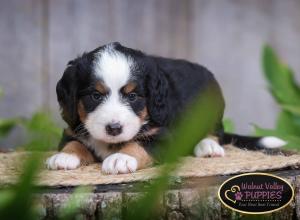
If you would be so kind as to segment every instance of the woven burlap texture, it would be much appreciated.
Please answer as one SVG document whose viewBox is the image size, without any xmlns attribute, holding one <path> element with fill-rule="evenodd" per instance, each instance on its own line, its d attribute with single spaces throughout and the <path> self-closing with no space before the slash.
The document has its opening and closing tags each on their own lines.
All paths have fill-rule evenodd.
<svg viewBox="0 0 300 220">
<path fill-rule="evenodd" d="M 235 174 L 247 172 L 264 171 L 278 170 L 286 168 L 292 168 L 297 169 L 300 165 L 300 154 L 294 154 L 287 156 L 282 154 L 276 155 L 268 155 L 258 151 L 247 151 L 238 149 L 231 146 L 225 146 L 226 153 L 225 157 L 207 158 L 201 158 L 189 157 L 183 158 L 182 163 L 177 171 L 173 175 L 184 178 L 201 177 L 222 175 Z M 39 173 L 36 183 L 37 185 L 48 186 L 65 186 L 88 185 L 122 183 L 126 183 L 140 181 L 146 181 L 155 178 L 160 167 L 159 166 L 137 171 L 129 174 L 110 175 L 106 175 L 101 172 L 101 164 L 92 164 L 88 166 L 83 166 L 74 170 L 48 170 L 45 168 Z M 22 163 L 29 154 L 25 152 L 14 152 L 10 153 L 0 153 L 0 185 L 8 184 L 12 184 L 16 182 L 18 176 L 21 172 L 23 167 Z"/>
</svg>

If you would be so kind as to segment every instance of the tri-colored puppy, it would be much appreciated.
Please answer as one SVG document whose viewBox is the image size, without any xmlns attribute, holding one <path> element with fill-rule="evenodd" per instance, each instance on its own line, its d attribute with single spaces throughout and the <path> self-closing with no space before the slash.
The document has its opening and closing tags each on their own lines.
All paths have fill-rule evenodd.
<svg viewBox="0 0 300 220">
<path fill-rule="evenodd" d="M 74 169 L 80 166 L 97 161 L 102 161 L 102 171 L 109 174 L 128 173 L 150 166 L 153 162 L 152 152 L 157 138 L 166 130 L 172 121 L 188 104 L 192 99 L 210 86 L 217 88 L 218 99 L 221 104 L 219 111 L 220 126 L 215 129 L 219 139 L 207 138 L 200 141 L 195 147 L 194 153 L 196 157 L 213 156 L 224 156 L 224 150 L 222 144 L 233 142 L 236 146 L 251 149 L 274 148 L 282 146 L 286 142 L 274 137 L 267 137 L 261 138 L 247 137 L 224 133 L 222 129 L 222 120 L 224 109 L 224 103 L 222 93 L 212 73 L 202 66 L 187 61 L 151 56 L 136 50 L 124 47 L 117 42 L 100 47 L 69 62 L 67 67 L 61 79 L 57 85 L 57 97 L 62 110 L 62 116 L 69 126 L 65 131 L 60 147 L 62 151 L 47 159 L 47 168 L 52 169 Z"/>
</svg>

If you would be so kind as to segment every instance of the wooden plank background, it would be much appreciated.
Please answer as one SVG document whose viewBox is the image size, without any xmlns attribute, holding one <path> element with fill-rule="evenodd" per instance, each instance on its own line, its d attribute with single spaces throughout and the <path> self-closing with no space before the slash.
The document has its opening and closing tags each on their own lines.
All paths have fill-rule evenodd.
<svg viewBox="0 0 300 220">
<path fill-rule="evenodd" d="M 262 45 L 266 42 L 270 43 L 293 68 L 300 79 L 300 0 L 253 0 L 249 1 L 229 0 L 115 0 L 0 0 L 0 86 L 5 90 L 5 96 L 0 102 L 0 117 L 29 116 L 35 111 L 42 108 L 52 111 L 58 121 L 60 121 L 56 99 L 55 86 L 69 60 L 84 52 L 112 41 L 118 41 L 130 47 L 137 48 L 152 54 L 188 59 L 203 64 L 214 72 L 224 91 L 227 104 L 226 115 L 234 120 L 238 133 L 249 133 L 251 129 L 250 123 L 256 123 L 265 127 L 273 127 L 278 109 L 267 90 L 261 71 L 260 54 Z M 20 132 L 16 132 L 1 145 L 17 145 L 22 139 Z"/>
</svg>

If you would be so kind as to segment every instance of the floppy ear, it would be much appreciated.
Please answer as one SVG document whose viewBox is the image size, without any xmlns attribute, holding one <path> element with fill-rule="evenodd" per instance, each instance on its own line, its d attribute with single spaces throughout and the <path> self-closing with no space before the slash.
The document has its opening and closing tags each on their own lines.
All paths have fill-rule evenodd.
<svg viewBox="0 0 300 220">
<path fill-rule="evenodd" d="M 68 66 L 64 72 L 62 77 L 58 82 L 56 88 L 57 98 L 59 103 L 62 110 L 62 116 L 63 118 L 68 124 L 71 128 L 75 128 L 78 123 L 79 123 L 79 119 L 77 111 L 78 97 L 77 98 L 78 88 L 78 79 L 76 71 L 76 67 L 73 62 L 73 61 L 68 62 Z"/>
<path fill-rule="evenodd" d="M 156 71 L 153 71 L 149 72 L 148 78 L 146 83 L 147 85 L 147 103 L 148 101 L 147 106 L 150 117 L 150 119 L 158 125 L 160 126 L 164 125 L 168 122 L 168 118 L 169 106 L 168 101 L 169 89 L 168 91 L 169 84 L 164 72 L 157 66 L 157 67 Z"/>
</svg>

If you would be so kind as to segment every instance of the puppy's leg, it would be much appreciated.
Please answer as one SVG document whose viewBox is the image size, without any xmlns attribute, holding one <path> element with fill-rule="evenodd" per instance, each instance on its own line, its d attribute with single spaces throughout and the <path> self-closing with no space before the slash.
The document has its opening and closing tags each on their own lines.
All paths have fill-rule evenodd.
<svg viewBox="0 0 300 220">
<path fill-rule="evenodd" d="M 116 153 L 111 154 L 111 155 L 106 158 L 105 159 L 102 164 L 102 171 L 105 173 L 109 174 L 128 173 L 133 172 L 139 169 L 142 169 L 148 167 L 152 165 L 153 161 L 152 157 L 148 154 L 142 146 L 135 142 L 131 143 L 129 143 L 124 146 Z"/>
<path fill-rule="evenodd" d="M 223 157 L 225 154 L 224 148 L 220 145 L 217 139 L 217 138 L 210 136 L 212 137 L 208 137 L 202 140 L 196 145 L 194 149 L 194 153 L 196 157 Z"/>
<path fill-rule="evenodd" d="M 92 154 L 90 152 L 84 145 L 77 141 L 71 141 L 66 144 L 62 150 L 62 151 L 54 155 L 47 159 L 46 164 L 48 169 L 54 169 L 52 170 L 61 169 L 75 169 L 79 167 L 81 165 L 86 165 L 90 163 L 94 162 L 94 158 Z"/>
</svg>

